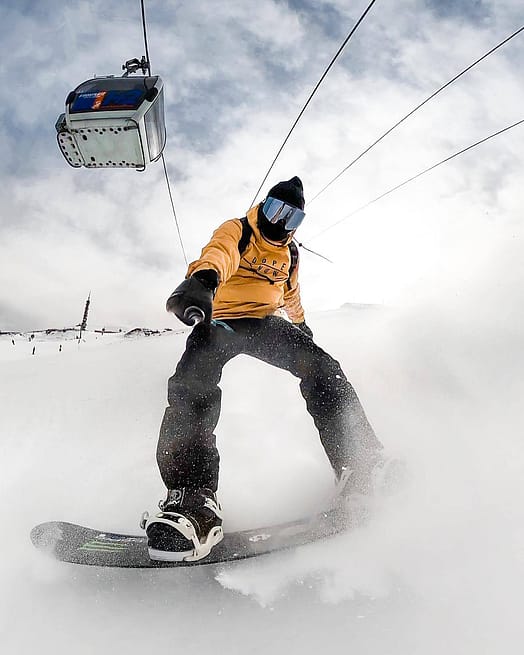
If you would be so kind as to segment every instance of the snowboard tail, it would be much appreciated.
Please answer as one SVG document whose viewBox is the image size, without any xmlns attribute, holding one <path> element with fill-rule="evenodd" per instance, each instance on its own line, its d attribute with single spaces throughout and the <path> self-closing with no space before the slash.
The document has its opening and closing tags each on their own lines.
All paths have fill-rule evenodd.
<svg viewBox="0 0 524 655">
<path fill-rule="evenodd" d="M 95 566 L 134 568 L 164 568 L 194 566 L 235 561 L 295 547 L 332 536 L 346 530 L 357 522 L 357 517 L 348 512 L 347 508 L 335 507 L 311 517 L 267 527 L 241 531 L 226 533 L 222 541 L 215 546 L 206 558 L 196 561 L 180 561 L 170 562 L 154 561 L 149 558 L 146 536 L 130 535 L 102 531 L 67 522 L 55 521 L 43 523 L 34 527 L 31 532 L 31 539 L 34 546 L 61 561 L 72 563 Z"/>
</svg>

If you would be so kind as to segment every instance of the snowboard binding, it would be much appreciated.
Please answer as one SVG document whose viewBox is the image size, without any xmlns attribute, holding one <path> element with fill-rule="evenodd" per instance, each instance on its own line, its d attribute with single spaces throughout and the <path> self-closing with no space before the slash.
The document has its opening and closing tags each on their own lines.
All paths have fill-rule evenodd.
<svg viewBox="0 0 524 655">
<path fill-rule="evenodd" d="M 208 556 L 212 548 L 223 539 L 222 516 L 220 505 L 216 501 L 215 494 L 207 490 L 191 490 L 169 490 L 168 495 L 168 500 L 159 502 L 160 512 L 151 518 L 146 511 L 142 516 L 140 525 L 146 531 L 148 542 L 148 551 L 151 559 L 157 561 L 184 561 L 188 562 L 197 561 Z"/>
</svg>

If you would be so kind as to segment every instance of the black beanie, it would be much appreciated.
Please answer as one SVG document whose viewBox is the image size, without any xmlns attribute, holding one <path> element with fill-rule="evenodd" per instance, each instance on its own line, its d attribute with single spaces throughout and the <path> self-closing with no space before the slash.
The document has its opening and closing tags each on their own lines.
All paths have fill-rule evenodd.
<svg viewBox="0 0 524 655">
<path fill-rule="evenodd" d="M 276 198 L 303 210 L 305 205 L 302 181 L 296 176 L 287 181 L 281 181 L 270 189 L 266 196 Z"/>
</svg>

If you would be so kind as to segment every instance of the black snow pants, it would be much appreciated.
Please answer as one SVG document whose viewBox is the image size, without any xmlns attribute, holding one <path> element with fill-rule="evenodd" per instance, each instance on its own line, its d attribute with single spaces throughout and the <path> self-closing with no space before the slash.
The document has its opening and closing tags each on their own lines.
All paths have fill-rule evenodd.
<svg viewBox="0 0 524 655">
<path fill-rule="evenodd" d="M 373 457 L 382 447 L 368 421 L 354 389 L 345 376 L 338 363 L 297 327 L 280 317 L 270 316 L 262 319 L 248 318 L 229 320 L 224 324 L 197 325 L 188 338 L 185 351 L 168 385 L 168 403 L 161 426 L 157 452 L 157 461 L 164 484 L 170 489 L 204 487 L 216 491 L 218 486 L 219 458 L 214 431 L 219 418 L 221 405 L 221 391 L 218 385 L 224 365 L 237 354 L 247 354 L 289 372 L 300 380 L 300 389 L 320 436 L 321 442 L 333 469 L 338 476 L 343 467 L 358 464 L 358 459 Z"/>
</svg>

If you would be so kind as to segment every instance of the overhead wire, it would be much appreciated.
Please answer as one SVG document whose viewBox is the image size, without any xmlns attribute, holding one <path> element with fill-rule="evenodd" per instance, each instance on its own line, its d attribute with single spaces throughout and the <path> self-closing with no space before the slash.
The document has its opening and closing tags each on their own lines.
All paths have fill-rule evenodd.
<svg viewBox="0 0 524 655">
<path fill-rule="evenodd" d="M 325 228 L 310 238 L 310 241 L 317 238 L 326 232 L 332 229 L 368 207 L 378 201 L 404 186 L 447 162 L 472 149 L 505 132 L 524 123 L 524 118 L 472 144 L 449 156 L 430 166 L 393 187 L 356 209 L 346 216 L 338 221 Z"/>
<path fill-rule="evenodd" d="M 319 191 L 308 203 L 308 206 L 368 152 L 417 111 L 457 80 L 524 30 L 522 26 L 443 85 L 399 120 L 363 151 Z M 377 0 L 372 0 L 368 5 L 343 42 L 318 81 L 302 108 L 287 134 L 254 196 L 250 206 L 252 206 L 291 135 L 319 87 L 353 35 L 367 15 Z M 342 219 L 314 235 L 311 240 L 318 237 L 379 200 L 434 169 L 469 150 L 523 123 L 524 119 L 492 134 L 425 169 L 390 189 L 358 208 Z M 188 263 L 175 206 L 165 158 L 163 152 L 161 156 L 167 189 L 174 219 L 181 248 L 186 265 Z M 147 33 L 147 24 L 144 0 L 140 0 L 144 43 L 149 74 L 151 70 Z M 301 247 L 317 254 L 301 243 Z M 325 256 L 318 255 L 329 261 Z"/>
<path fill-rule="evenodd" d="M 171 205 L 176 227 L 179 240 L 182 252 L 186 266 L 188 266 L 188 260 L 185 249 L 175 208 L 172 192 L 165 159 L 163 152 L 161 157 L 163 166 L 166 183 Z"/>
<path fill-rule="evenodd" d="M 287 134 L 264 177 L 251 202 L 250 207 L 253 206 L 259 193 L 267 179 L 275 164 L 291 135 L 305 111 L 316 92 L 339 56 L 374 4 L 377 0 L 372 0 L 350 31 L 318 81 L 298 115 Z"/>
<path fill-rule="evenodd" d="M 149 52 L 148 45 L 147 32 L 146 21 L 145 8 L 145 4 L 144 0 L 141 0 L 141 14 L 142 20 L 143 34 L 145 50 L 145 55 L 147 63 L 149 75 L 151 75 L 151 70 Z"/>
<path fill-rule="evenodd" d="M 186 266 L 188 265 L 188 261 L 182 237 L 179 223 L 175 207 L 173 195 L 165 158 L 163 151 L 161 157 L 166 185 L 173 215 L 182 252 Z M 147 23 L 145 11 L 145 0 L 140 0 L 141 4 L 141 12 L 143 32 L 144 44 L 149 75 L 151 75 L 151 64 L 149 54 L 147 31 Z"/>
<path fill-rule="evenodd" d="M 473 68 L 524 30 L 524 25 L 487 52 L 443 85 L 398 121 L 371 144 L 356 157 L 318 192 L 313 197 L 307 204 L 308 206 L 325 191 L 349 169 L 394 130 L 421 108 L 440 93 Z"/>
</svg>

